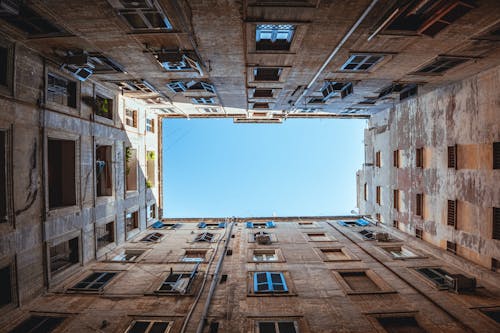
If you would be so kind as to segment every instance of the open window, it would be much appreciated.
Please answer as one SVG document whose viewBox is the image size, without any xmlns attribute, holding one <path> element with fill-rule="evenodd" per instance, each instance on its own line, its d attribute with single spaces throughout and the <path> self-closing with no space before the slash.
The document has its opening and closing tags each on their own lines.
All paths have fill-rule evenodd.
<svg viewBox="0 0 500 333">
<path fill-rule="evenodd" d="M 274 221 L 260 222 L 252 222 L 248 221 L 250 222 L 246 222 L 246 228 L 275 228 L 276 226 L 275 222 Z"/>
<path fill-rule="evenodd" d="M 378 54 L 352 54 L 344 64 L 341 68 L 341 70 L 346 71 L 356 71 L 358 72 L 367 71 L 382 60 L 384 57 L 384 55 Z"/>
<path fill-rule="evenodd" d="M 253 71 L 255 81 L 279 81 L 282 72 L 282 68 L 278 67 L 255 67 Z"/>
<path fill-rule="evenodd" d="M 182 263 L 183 262 L 201 262 L 205 261 L 207 253 L 207 250 L 195 249 L 187 249 L 184 254 L 181 258 Z"/>
<path fill-rule="evenodd" d="M 260 321 L 256 322 L 256 333 L 299 333 L 299 324 L 295 321 L 289 321 L 291 320 L 270 320 Z"/>
<path fill-rule="evenodd" d="M 137 110 L 129 109 L 125 109 L 125 121 L 126 125 L 132 127 L 137 128 L 138 126 L 138 122 L 137 115 L 138 111 Z"/>
<path fill-rule="evenodd" d="M 76 205 L 76 147 L 76 142 L 71 140 L 65 140 L 52 138 L 48 138 L 48 154 L 47 158 L 48 170 L 48 180 L 49 208 L 52 209 L 68 206 L 72 206 Z"/>
<path fill-rule="evenodd" d="M 99 292 L 103 290 L 103 288 L 118 274 L 115 272 L 94 272 L 89 275 L 68 290 L 74 291 L 87 292 Z"/>
<path fill-rule="evenodd" d="M 0 310 L 4 306 L 11 304 L 15 301 L 15 289 L 14 278 L 13 265 L 10 264 L 0 268 Z"/>
<path fill-rule="evenodd" d="M 97 248 L 98 250 L 106 246 L 115 242 L 115 229 L 114 224 L 116 224 L 112 221 L 105 224 L 96 226 L 96 234 Z"/>
<path fill-rule="evenodd" d="M 134 320 L 127 329 L 124 333 L 166 333 L 170 332 L 172 327 L 173 323 L 169 321 L 157 320 Z"/>
<path fill-rule="evenodd" d="M 392 316 L 379 316 L 377 319 L 378 323 L 384 328 L 386 332 L 391 333 L 409 332 L 414 333 L 426 333 L 426 331 L 421 327 L 417 321 L 414 316 L 403 315 L 399 314 L 396 314 Z"/>
<path fill-rule="evenodd" d="M 156 291 L 158 293 L 179 294 L 183 295 L 186 294 L 190 294 L 192 291 L 193 284 L 198 272 L 198 268 L 200 264 L 199 261 L 190 272 L 178 272 L 171 269 L 169 273 L 165 279 Z"/>
<path fill-rule="evenodd" d="M 137 155 L 137 150 L 130 147 L 125 147 L 125 171 L 126 191 L 137 191 L 138 166 Z"/>
<path fill-rule="evenodd" d="M 262 231 L 258 232 L 257 232 L 252 235 L 251 236 L 253 241 L 259 244 L 264 245 L 268 245 L 275 241 L 273 235 L 272 235 L 269 233 Z"/>
<path fill-rule="evenodd" d="M 10 331 L 8 333 L 41 333 L 39 332 L 48 333 L 52 332 L 60 326 L 65 319 L 65 317 L 50 316 L 36 315 L 32 315 L 27 319 L 22 322 Z"/>
<path fill-rule="evenodd" d="M 138 261 L 139 257 L 144 254 L 145 250 L 135 249 L 126 249 L 121 252 L 113 257 L 110 261 L 119 261 L 130 262 L 134 262 Z"/>
<path fill-rule="evenodd" d="M 148 221 L 156 218 L 156 204 L 152 203 L 154 204 L 147 205 L 146 210 L 146 217 Z"/>
<path fill-rule="evenodd" d="M 253 272 L 253 293 L 287 293 L 288 289 L 284 273 L 280 272 Z"/>
<path fill-rule="evenodd" d="M 107 98 L 98 94 L 97 93 L 95 101 L 96 103 L 94 111 L 96 115 L 112 120 L 113 118 L 113 99 L 111 98 Z"/>
<path fill-rule="evenodd" d="M 128 238 L 129 233 L 139 228 L 139 218 L 138 211 L 134 211 L 136 212 L 129 212 L 125 214 L 125 230 Z"/>
<path fill-rule="evenodd" d="M 73 108 L 77 108 L 77 84 L 75 81 L 67 79 L 63 77 L 53 73 L 48 73 L 47 78 L 47 101 L 67 106 Z"/>
<path fill-rule="evenodd" d="M 256 26 L 256 51 L 263 51 L 267 50 L 274 51 L 289 51 L 293 37 L 296 26 L 291 24 L 260 24 Z"/>
<path fill-rule="evenodd" d="M 97 145 L 95 154 L 96 162 L 96 196 L 113 196 L 113 179 L 112 156 L 112 146 L 106 145 Z"/>
<path fill-rule="evenodd" d="M 154 118 L 148 118 L 150 117 L 146 118 L 146 132 L 153 133 L 155 132 L 155 122 Z"/>
<path fill-rule="evenodd" d="M 148 234 L 139 241 L 143 242 L 150 243 L 160 241 L 163 237 L 164 235 L 160 233 L 156 232 L 152 233 L 150 233 Z"/>
<path fill-rule="evenodd" d="M 215 240 L 215 235 L 212 233 L 207 232 L 203 232 L 203 233 L 198 234 L 194 240 L 196 242 L 211 242 Z"/>
<path fill-rule="evenodd" d="M 119 14 L 134 32 L 139 32 L 151 30 L 171 30 L 172 28 L 170 21 L 160 5 L 155 1 L 141 0 L 143 1 L 135 1 L 119 0 L 120 7 L 117 7 Z"/>
<path fill-rule="evenodd" d="M 72 266 L 80 262 L 79 241 L 79 237 L 74 238 L 66 241 L 64 241 L 49 248 L 50 262 L 50 271 L 52 275 L 56 274 L 63 271 Z"/>
<path fill-rule="evenodd" d="M 353 86 L 352 82 L 342 82 L 326 81 L 320 91 L 323 96 L 323 100 L 326 101 L 331 98 L 340 98 L 342 99 L 349 95 L 353 93 Z"/>
<path fill-rule="evenodd" d="M 277 249 L 254 249 L 252 255 L 252 261 L 257 262 L 276 262 L 281 260 L 279 253 Z"/>
</svg>

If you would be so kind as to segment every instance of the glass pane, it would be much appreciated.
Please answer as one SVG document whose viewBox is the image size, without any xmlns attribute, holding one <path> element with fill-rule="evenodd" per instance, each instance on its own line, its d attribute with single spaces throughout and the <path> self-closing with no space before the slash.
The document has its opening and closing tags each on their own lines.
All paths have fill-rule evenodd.
<svg viewBox="0 0 500 333">
<path fill-rule="evenodd" d="M 275 329 L 275 323 L 273 322 L 260 322 L 259 325 L 259 333 L 277 333 Z"/>
<path fill-rule="evenodd" d="M 279 329 L 279 333 L 296 333 L 295 326 L 293 322 L 279 322 L 278 325 Z"/>
</svg>

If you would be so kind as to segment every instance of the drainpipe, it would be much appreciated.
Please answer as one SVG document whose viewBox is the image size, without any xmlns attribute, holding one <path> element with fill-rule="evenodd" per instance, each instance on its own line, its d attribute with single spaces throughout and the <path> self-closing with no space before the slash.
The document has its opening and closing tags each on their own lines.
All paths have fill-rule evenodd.
<svg viewBox="0 0 500 333">
<path fill-rule="evenodd" d="M 45 247 L 46 237 L 45 238 L 46 229 L 45 231 L 46 213 L 47 215 L 46 207 L 47 203 L 46 190 L 46 179 L 45 174 L 46 170 L 45 165 L 45 151 L 46 147 L 45 140 L 45 105 L 47 84 L 45 74 L 46 76 L 46 60 L 44 57 L 43 62 L 43 75 L 42 79 L 43 83 L 43 90 L 41 94 L 41 99 L 38 103 L 38 109 L 40 107 L 39 126 L 41 153 L 41 215 L 41 229 L 42 235 L 43 257 L 43 265 L 45 285 L 48 289 L 49 285 L 49 273 L 48 266 L 49 258 L 47 258 L 47 251 Z"/>
<path fill-rule="evenodd" d="M 97 182 L 95 170 L 96 170 L 96 157 L 95 134 L 95 113 L 93 109 L 90 118 L 90 129 L 92 149 L 91 173 L 92 177 L 92 224 L 94 228 L 94 257 L 97 261 L 97 254 L 98 250 L 97 243 L 96 215 L 96 188 Z M 96 87 L 94 82 L 93 87 L 93 97 L 95 102 L 96 96 Z M 82 259 L 82 265 L 83 263 L 83 257 Z M 91 106 L 94 108 L 94 105 Z"/>
<path fill-rule="evenodd" d="M 316 73 L 307 86 L 299 96 L 292 106 L 292 110 L 295 110 L 300 100 L 309 93 L 309 91 L 323 71 L 334 57 L 339 51 L 348 39 L 371 11 L 378 1 L 379 0 L 373 0 L 369 6 L 365 10 L 355 23 L 342 39 L 324 62 L 323 64 Z M 287 117 L 288 113 L 284 116 Z"/>
<path fill-rule="evenodd" d="M 211 301 L 215 291 L 217 285 L 219 281 L 219 277 L 222 267 L 223 261 L 226 255 L 226 252 L 228 248 L 231 237 L 232 231 L 234 224 L 234 217 L 231 222 L 228 234 L 226 239 L 224 248 L 219 257 L 219 261 L 218 262 L 214 273 L 213 278 L 201 317 L 197 328 L 196 333 L 202 333 L 205 325 L 206 319 L 210 306 Z"/>
</svg>

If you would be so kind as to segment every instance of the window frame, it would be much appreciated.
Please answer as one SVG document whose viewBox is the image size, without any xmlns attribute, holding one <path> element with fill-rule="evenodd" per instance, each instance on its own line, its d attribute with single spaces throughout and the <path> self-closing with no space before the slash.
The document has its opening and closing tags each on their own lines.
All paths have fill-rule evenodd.
<svg viewBox="0 0 500 333">
<path fill-rule="evenodd" d="M 251 277 L 251 294 L 255 296 L 270 296 L 289 295 L 291 291 L 287 282 L 286 275 L 284 271 L 252 271 L 254 272 L 249 272 Z M 259 282 L 259 276 L 265 276 L 265 280 Z M 266 289 L 259 290 L 259 285 L 266 286 Z M 272 280 L 275 276 L 279 276 L 279 281 Z"/>
<path fill-rule="evenodd" d="M 81 91 L 80 92 L 81 85 L 79 81 L 67 75 L 51 69 L 46 69 L 45 81 L 46 85 L 45 94 L 45 103 L 65 112 L 71 112 L 75 113 L 79 111 L 80 107 Z M 49 78 L 50 76 L 54 77 L 54 80 L 61 80 L 66 82 L 66 93 L 63 95 L 66 96 L 67 101 L 64 103 L 62 103 L 49 99 L 49 92 L 50 88 L 49 83 Z M 57 90 L 63 88 L 53 88 L 53 93 L 57 95 Z M 68 93 L 67 89 L 71 89 L 72 91 Z M 75 96 L 71 96 L 73 92 Z"/>
<path fill-rule="evenodd" d="M 346 247 L 342 246 L 340 247 L 336 246 L 332 247 L 326 246 L 328 247 L 317 247 L 313 249 L 317 252 L 322 261 L 327 262 L 338 262 L 359 261 L 361 260 Z M 341 252 L 344 256 L 346 258 L 329 258 L 328 255 L 324 252 Z"/>
<path fill-rule="evenodd" d="M 149 319 L 136 318 L 129 323 L 129 324 L 124 332 L 127 333 L 131 332 L 137 322 L 147 322 L 150 324 L 145 328 L 144 333 L 149 333 L 154 328 L 154 324 L 157 323 L 166 323 L 168 324 L 163 333 L 168 333 L 172 331 L 174 324 L 174 322 L 170 320 Z"/>
<path fill-rule="evenodd" d="M 296 24 L 278 24 L 267 23 L 263 24 L 255 24 L 255 48 L 256 52 L 263 51 L 275 51 L 290 52 L 294 37 L 297 26 Z M 266 33 L 272 36 L 269 38 L 263 38 L 261 35 Z M 287 34 L 286 38 L 278 38 L 278 34 Z M 278 39 L 280 41 L 285 40 L 284 45 L 279 45 Z"/>
<path fill-rule="evenodd" d="M 429 62 L 421 66 L 412 73 L 413 75 L 430 76 L 440 76 L 444 75 L 451 70 L 452 71 L 457 69 L 464 65 L 473 58 L 468 57 L 450 56 L 440 55 L 435 58 Z M 457 64 L 453 64 L 454 61 Z"/>
<path fill-rule="evenodd" d="M 370 269 L 361 268 L 359 269 L 336 269 L 331 271 L 337 281 L 347 295 L 359 295 L 382 294 L 393 294 L 398 292 L 393 289 L 391 285 Z M 352 288 L 342 275 L 343 274 L 351 274 L 354 273 L 363 273 L 379 290 L 356 290 Z"/>
<path fill-rule="evenodd" d="M 282 263 L 286 262 L 286 261 L 280 248 L 262 248 L 258 247 L 260 248 L 252 248 L 248 249 L 247 260 L 248 263 Z M 256 259 L 256 256 L 263 255 L 265 256 L 270 254 L 271 252 L 274 254 L 272 254 L 275 258 L 275 260 L 260 260 Z"/>
<path fill-rule="evenodd" d="M 11 327 L 11 329 L 7 332 L 20 332 L 27 333 L 34 332 L 33 329 L 35 329 L 39 333 L 39 329 L 43 328 L 45 333 L 49 333 L 58 330 L 67 318 L 66 316 L 61 316 L 60 314 L 44 312 L 45 313 L 36 313 L 32 314 L 26 318 L 22 321 L 17 323 L 16 325 Z M 56 319 L 61 321 L 55 323 L 50 330 L 51 331 L 46 331 L 47 327 L 43 327 L 44 323 L 45 323 L 52 318 Z M 32 330 L 31 328 L 29 331 L 24 330 L 27 328 L 23 326 L 33 326 L 28 322 L 31 321 L 36 320 L 36 318 L 40 318 L 39 322 L 34 325 Z"/>
<path fill-rule="evenodd" d="M 348 58 L 340 68 L 341 71 L 350 72 L 370 72 L 373 70 L 387 58 L 387 55 L 382 53 L 351 53 Z M 355 62 L 355 68 L 349 70 L 347 67 L 351 66 L 356 57 L 364 57 L 364 59 L 359 62 Z M 373 57 L 379 57 L 379 59 L 373 62 L 368 62 L 368 60 Z M 367 63 L 371 64 L 367 68 L 363 69 L 358 69 Z"/>
<path fill-rule="evenodd" d="M 0 84 L 0 94 L 4 94 L 10 96 L 13 94 L 14 81 L 15 63 L 15 44 L 6 39 L 0 37 L 0 46 L 6 50 L 6 60 L 5 64 L 6 68 L 5 79 L 5 84 Z"/>
<path fill-rule="evenodd" d="M 15 222 L 16 216 L 14 213 L 14 199 L 13 195 L 14 191 L 13 186 L 13 138 L 13 124 L 6 123 L 4 127 L 2 122 L 0 122 L 0 132 L 3 133 L 4 141 L 4 157 L 5 163 L 3 173 L 5 189 L 0 189 L 5 196 L 4 200 L 5 210 L 5 216 L 0 216 L 0 230 L 7 228 L 15 228 Z"/>
<path fill-rule="evenodd" d="M 84 276 L 82 279 L 81 275 L 79 279 L 74 285 L 73 283 L 71 287 L 67 288 L 66 292 L 89 293 L 102 293 L 107 286 L 111 283 L 115 282 L 119 275 L 120 271 L 105 270 L 95 270 Z M 109 276 L 110 276 L 102 285 L 97 288 L 90 288 L 92 285 L 103 283 L 98 281 L 104 277 Z M 82 288 L 76 286 L 80 284 L 85 284 L 85 282 L 89 286 Z M 84 281 L 89 280 L 91 276 L 96 276 L 90 281 Z"/>
</svg>

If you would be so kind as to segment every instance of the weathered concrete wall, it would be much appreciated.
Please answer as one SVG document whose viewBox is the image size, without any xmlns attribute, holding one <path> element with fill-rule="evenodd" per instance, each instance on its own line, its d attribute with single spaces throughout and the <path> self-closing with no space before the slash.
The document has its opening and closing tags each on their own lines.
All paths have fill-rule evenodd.
<svg viewBox="0 0 500 333">
<path fill-rule="evenodd" d="M 381 168 L 365 165 L 359 176 L 358 195 L 361 214 L 381 214 L 383 224 L 392 225 L 394 219 L 400 222 L 400 229 L 414 235 L 416 226 L 424 230 L 424 239 L 437 246 L 446 248 L 446 241 L 456 242 L 457 254 L 486 267 L 490 267 L 492 258 L 500 259 L 500 241 L 492 239 L 492 207 L 500 207 L 500 172 L 492 169 L 493 143 L 500 141 L 500 119 L 498 110 L 500 81 L 500 66 L 467 79 L 441 88 L 398 105 L 374 116 L 370 121 L 369 130 L 365 133 L 366 163 L 372 163 L 372 156 L 377 151 L 381 151 L 382 163 Z M 447 225 L 447 200 L 457 200 L 457 229 Z M 447 147 L 457 145 L 457 169 L 448 168 Z M 415 215 L 416 193 L 424 193 L 424 214 L 422 218 Z M 424 148 L 424 168 L 415 168 L 415 152 L 420 146 Z M 400 189 L 401 207 L 399 213 L 393 208 L 393 189 Z M 400 150 L 401 168 L 393 168 L 393 152 L 396 148 Z M 383 186 L 381 206 L 375 203 L 374 192 L 376 186 Z M 364 182 L 371 192 L 366 202 L 362 197 Z"/>
</svg>

